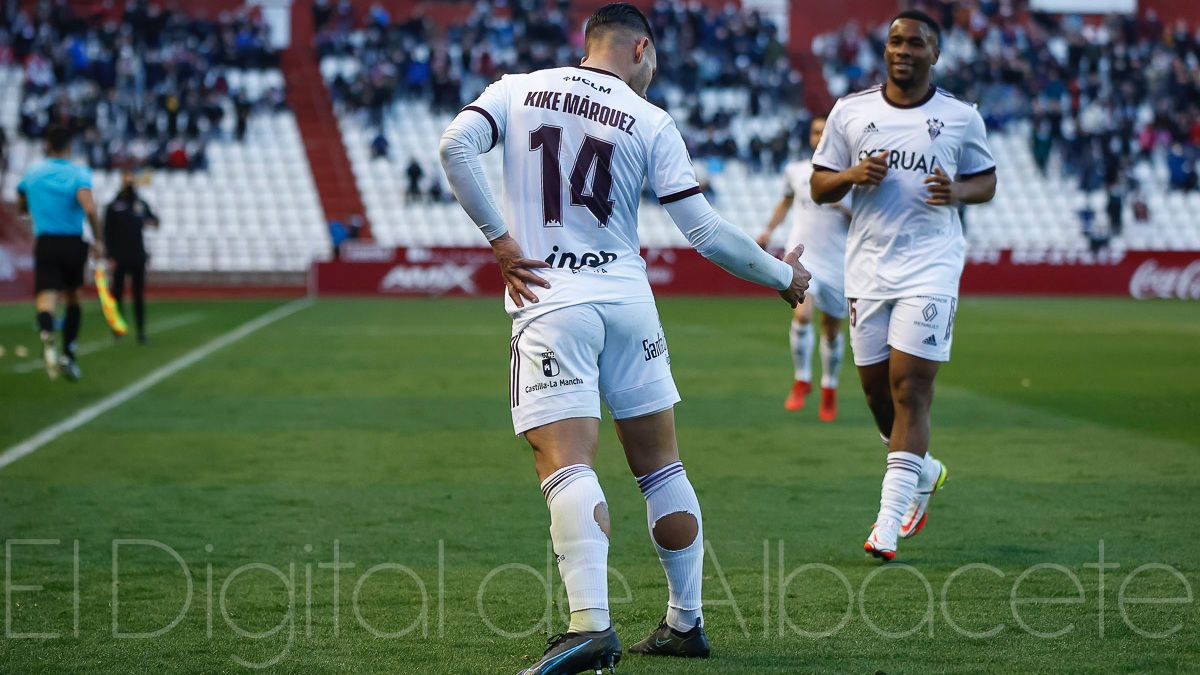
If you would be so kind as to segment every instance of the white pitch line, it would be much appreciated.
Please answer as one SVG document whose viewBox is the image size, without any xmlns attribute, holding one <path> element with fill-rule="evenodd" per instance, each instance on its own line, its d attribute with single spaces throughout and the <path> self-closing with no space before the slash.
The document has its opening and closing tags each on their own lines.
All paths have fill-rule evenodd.
<svg viewBox="0 0 1200 675">
<path fill-rule="evenodd" d="M 166 332 L 201 321 L 205 317 L 204 313 L 196 312 L 173 317 L 150 323 L 150 333 L 157 334 Z M 76 348 L 76 356 L 85 356 L 114 346 L 118 343 L 112 339 L 91 341 Z M 44 363 L 40 358 L 18 364 L 12 368 L 13 372 L 23 374 L 45 368 Z"/>
<path fill-rule="evenodd" d="M 272 323 L 308 307 L 313 303 L 310 298 L 301 298 L 250 321 L 152 372 L 140 380 L 79 411 L 67 419 L 43 430 L 34 436 L 0 453 L 0 470 L 33 452 L 45 445 L 91 421 L 106 412 L 126 402 L 162 381 L 227 346 Z"/>
</svg>

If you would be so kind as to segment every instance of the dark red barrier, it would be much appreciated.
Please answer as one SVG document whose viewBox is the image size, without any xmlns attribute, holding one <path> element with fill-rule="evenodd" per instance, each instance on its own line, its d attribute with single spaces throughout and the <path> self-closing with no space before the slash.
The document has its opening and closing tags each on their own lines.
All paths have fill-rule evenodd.
<svg viewBox="0 0 1200 675">
<path fill-rule="evenodd" d="M 1049 295 L 1123 295 L 1138 298 L 1165 298 L 1200 299 L 1200 252 L 1156 251 L 1101 252 L 1098 256 L 1087 252 L 1032 250 L 976 252 L 969 257 L 960 285 L 962 294 Z"/>
<path fill-rule="evenodd" d="M 497 264 L 489 248 L 405 248 L 396 249 L 362 245 L 344 249 L 341 260 L 316 264 L 313 269 L 312 288 L 320 295 L 352 295 L 375 294 L 403 296 L 453 295 L 500 295 L 504 289 Z M 731 276 L 706 260 L 693 249 L 643 249 L 650 282 L 658 295 L 726 295 L 771 294 L 771 290 Z"/>
<path fill-rule="evenodd" d="M 962 294 L 1045 295 L 1100 295 L 1200 299 L 1200 252 L 1161 251 L 1105 252 L 1097 256 L 1084 252 L 1004 250 L 972 253 L 962 279 Z M 320 294 L 376 294 L 406 296 L 450 295 L 498 295 L 504 290 L 490 249 L 468 248 L 421 248 L 399 249 L 362 246 L 346 250 L 342 260 L 315 265 L 313 272 L 314 290 Z M 771 294 L 770 290 L 732 277 L 690 249 L 652 249 L 643 251 L 651 283 L 658 295 L 724 295 Z"/>
<path fill-rule="evenodd" d="M 17 244 L 6 242 L 0 244 L 0 300 L 28 300 L 32 301 L 34 280 L 33 273 L 32 246 L 27 243 Z"/>
</svg>

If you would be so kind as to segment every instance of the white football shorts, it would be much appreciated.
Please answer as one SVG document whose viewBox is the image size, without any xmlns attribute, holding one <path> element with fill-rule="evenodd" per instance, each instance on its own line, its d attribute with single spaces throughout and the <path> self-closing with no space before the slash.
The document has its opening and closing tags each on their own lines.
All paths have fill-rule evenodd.
<svg viewBox="0 0 1200 675">
<path fill-rule="evenodd" d="M 957 305 L 957 297 L 938 295 L 922 295 L 891 300 L 853 299 L 849 300 L 850 336 L 856 366 L 872 365 L 888 359 L 892 348 L 908 354 L 933 361 L 946 362 L 950 360 L 953 327 Z"/>
<path fill-rule="evenodd" d="M 600 417 L 600 399 L 604 401 L 615 419 L 632 418 L 665 411 L 681 400 L 672 377 L 664 333 L 653 301 L 630 304 L 587 304 L 565 307 L 536 318 L 513 336 L 511 341 L 510 402 L 515 434 L 559 420 L 577 417 Z"/>
<path fill-rule="evenodd" d="M 842 288 L 829 283 L 823 283 L 814 276 L 810 281 L 807 293 L 812 295 L 816 308 L 827 315 L 840 319 L 845 319 L 848 311 L 848 304 Z"/>
</svg>

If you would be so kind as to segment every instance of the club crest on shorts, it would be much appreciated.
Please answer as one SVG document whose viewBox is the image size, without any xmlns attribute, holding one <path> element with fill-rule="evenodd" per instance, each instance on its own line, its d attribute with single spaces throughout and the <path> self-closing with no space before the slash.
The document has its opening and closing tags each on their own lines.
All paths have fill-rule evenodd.
<svg viewBox="0 0 1200 675">
<path fill-rule="evenodd" d="M 931 141 L 935 140 L 939 136 L 944 125 L 940 120 L 931 118 L 926 120 L 928 127 L 928 131 Z"/>
<path fill-rule="evenodd" d="M 545 377 L 556 377 L 560 371 L 560 367 L 553 351 L 548 350 L 542 353 L 542 372 Z"/>
</svg>

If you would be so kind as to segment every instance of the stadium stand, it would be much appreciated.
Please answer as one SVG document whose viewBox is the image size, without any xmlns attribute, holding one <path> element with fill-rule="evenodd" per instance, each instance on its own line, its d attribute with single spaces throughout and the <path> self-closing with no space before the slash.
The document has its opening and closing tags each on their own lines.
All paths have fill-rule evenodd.
<svg viewBox="0 0 1200 675">
<path fill-rule="evenodd" d="M 1030 248 L 1200 249 L 1200 191 L 1183 189 L 1194 183 L 1200 146 L 1200 119 L 1199 104 L 1200 40 L 1181 25 L 1114 19 L 1102 24 L 1079 23 L 1069 17 L 1003 10 L 1012 3 L 941 2 L 948 26 L 940 83 L 983 106 L 1002 177 L 995 201 L 965 211 L 968 239 L 973 249 Z M 457 5 L 440 29 L 427 15 L 350 3 L 306 3 L 296 11 L 312 13 L 313 33 L 304 33 L 303 51 L 318 60 L 371 235 L 382 244 L 478 246 L 479 235 L 448 193 L 436 157 L 436 140 L 456 110 L 502 73 L 578 61 L 583 45 L 563 27 L 577 25 L 590 6 L 509 2 L 501 7 Z M 186 160 L 147 153 L 147 164 L 161 163 L 142 192 L 164 217 L 162 231 L 149 234 L 155 269 L 186 271 L 299 271 L 332 253 L 324 210 L 340 221 L 355 215 L 350 207 L 331 208 L 327 191 L 357 206 L 355 190 L 317 188 L 313 168 L 330 173 L 311 146 L 312 124 L 296 116 L 328 117 L 323 96 L 314 102 L 321 110 L 288 111 L 281 92 L 295 108 L 296 89 L 284 83 L 302 70 L 276 69 L 279 57 L 263 46 L 262 27 L 251 13 L 225 14 L 217 21 L 134 5 L 136 24 L 175 26 L 157 46 L 143 42 L 153 31 L 132 31 L 131 42 L 160 52 L 198 43 L 208 73 L 223 73 L 214 104 L 222 113 L 211 136 L 183 137 Z M 803 154 L 812 100 L 820 82 L 806 82 L 790 65 L 782 28 L 786 11 L 778 1 L 762 0 L 734 8 L 705 3 L 657 2 L 651 15 L 662 49 L 684 56 L 666 60 L 650 96 L 677 118 L 714 205 L 749 233 L 758 233 L 780 194 L 782 161 Z M 46 59 L 15 65 L 36 46 L 15 30 L 0 33 L 0 125 L 9 131 L 10 159 L 2 197 L 10 201 L 23 168 L 40 156 L 39 142 L 20 133 L 32 108 L 53 106 L 60 90 L 85 99 L 95 73 L 65 66 L 78 55 L 79 44 L 56 40 Z M 812 41 L 832 96 L 881 79 L 879 29 L 864 31 L 852 23 Z M 642 244 L 650 248 L 687 245 L 664 211 L 648 198 L 642 210 Z M 112 42 L 112 14 L 71 19 L 84 28 L 88 50 Z M 96 164 L 96 192 L 102 203 L 111 198 L 119 177 L 103 156 Z M 236 142 L 240 92 L 251 103 L 244 142 Z M 51 92 L 29 87 L 47 74 L 72 77 Z M 500 188 L 500 152 L 483 157 L 493 187 Z M 1117 73 L 1114 87 L 1094 87 L 1091 72 Z M 32 26 L 59 21 L 63 18 L 38 14 L 22 19 Z M 413 162 L 420 168 L 416 194 L 407 194 Z M 161 129 L 169 113 L 160 107 L 151 116 Z M 92 138 L 83 133 L 78 151 L 92 149 Z"/>
<path fill-rule="evenodd" d="M 481 245 L 479 235 L 464 213 L 449 200 L 428 198 L 429 190 L 446 195 L 436 155 L 436 139 L 464 102 L 501 74 L 579 61 L 582 45 L 565 37 L 557 10 L 521 12 L 517 3 L 512 18 L 499 18 L 478 10 L 462 24 L 449 28 L 447 40 L 435 39 L 428 23 L 417 20 L 395 23 L 376 12 L 357 20 L 346 6 L 322 19 L 315 46 L 323 75 L 330 88 L 348 152 L 376 240 L 393 246 Z M 650 97 L 673 113 L 710 188 L 710 198 L 749 232 L 759 231 L 782 188 L 770 147 L 782 144 L 785 157 L 791 138 L 807 137 L 793 132 L 802 109 L 803 82 L 788 65 L 775 25 L 757 12 L 659 3 L 652 14 L 661 50 L 691 55 L 681 60 L 664 59 Z M 648 247 L 687 246 L 686 241 L 661 208 L 649 201 L 642 210 L 641 242 Z M 409 165 L 414 161 L 422 168 L 421 199 L 406 198 L 399 187 L 408 184 Z M 490 153 L 482 158 L 492 186 L 500 188 L 501 153 Z M 763 162 L 745 161 L 760 143 Z M 381 134 L 387 158 L 372 150 Z"/>
<path fill-rule="evenodd" d="M 945 28 L 938 83 L 964 98 L 981 104 L 1001 175 L 996 200 L 966 212 L 968 242 L 975 248 L 1043 248 L 1072 249 L 1109 246 L 1119 249 L 1194 250 L 1200 247 L 1200 193 L 1192 189 L 1200 147 L 1200 29 L 1194 35 L 1182 21 L 1166 28 L 1151 9 L 1142 19 L 1113 15 L 1098 23 L 1084 23 L 1079 17 L 1029 12 L 1018 6 L 973 1 L 941 3 L 936 9 Z M 881 57 L 886 24 L 865 32 L 853 20 L 839 31 L 815 37 L 812 50 L 821 58 L 830 93 L 837 96 L 883 80 Z"/>
<path fill-rule="evenodd" d="M 51 119 L 65 119 L 78 129 L 76 151 L 94 167 L 94 194 L 103 206 L 117 193 L 121 168 L 151 168 L 141 192 L 162 217 L 161 230 L 146 233 L 154 269 L 169 271 L 302 271 L 314 260 L 329 257 L 329 239 L 295 118 L 283 104 L 284 79 L 262 37 L 264 29 L 249 12 L 222 16 L 219 22 L 133 3 L 120 18 L 120 29 L 113 15 L 73 15 L 69 6 L 39 7 L 34 16 L 16 11 L 8 20 L 2 47 L 18 65 L 0 66 L 0 125 L 10 132 L 10 161 L 2 199 L 12 201 L 24 167 L 42 158 L 40 132 Z"/>
<path fill-rule="evenodd" d="M 1171 190 L 1167 139 L 1182 136 L 1185 165 L 1195 162 L 1197 133 L 1183 121 L 1197 116 L 1181 102 L 1195 101 L 1196 82 L 1171 85 L 1172 55 L 1195 71 L 1196 43 L 1181 26 L 1163 33 L 1151 17 L 1142 23 L 1115 18 L 1107 25 L 1087 26 L 1060 15 L 1002 14 L 994 3 L 943 3 L 948 23 L 942 82 L 983 104 L 1003 177 L 996 201 L 965 212 L 968 240 L 975 249 L 1018 248 L 1077 250 L 1092 248 L 1182 250 L 1200 248 L 1200 221 L 1185 216 L 1200 207 L 1200 193 Z M 480 243 L 466 217 L 450 203 L 405 199 L 400 190 L 413 160 L 423 168 L 423 191 L 438 176 L 434 139 L 463 101 L 459 91 L 477 91 L 499 74 L 578 59 L 578 44 L 567 50 L 561 36 L 540 29 L 541 15 L 479 24 L 477 17 L 450 31 L 446 43 L 430 39 L 428 24 L 410 22 L 386 29 L 369 15 L 357 30 L 352 15 L 330 22 L 317 41 L 323 75 L 334 93 L 343 135 L 377 238 L 394 245 L 472 245 Z M 692 31 L 719 45 L 685 68 L 662 71 L 651 95 L 678 119 L 713 201 L 750 233 L 762 227 L 780 191 L 778 169 L 782 159 L 800 153 L 810 114 L 802 106 L 802 83 L 786 69 L 765 88 L 769 48 L 757 51 L 711 30 L 717 23 L 713 9 L 682 10 L 661 2 L 652 17 L 667 43 L 686 48 Z M 834 97 L 882 78 L 880 31 L 861 32 L 852 21 L 840 32 L 816 38 L 813 49 L 826 63 L 824 74 Z M 1130 83 L 1142 104 L 1122 108 L 1123 81 L 1101 91 L 1074 73 L 1085 53 L 1094 69 L 1113 70 L 1116 36 L 1124 38 L 1153 67 L 1146 78 Z M 648 203 L 642 212 L 644 246 L 682 246 L 685 242 L 661 210 Z M 754 13 L 724 14 L 720 20 L 754 44 L 771 45 L 776 32 Z M 416 55 L 396 72 L 388 70 L 384 55 L 399 48 Z M 458 51 L 455 43 L 472 44 L 479 34 L 495 50 Z M 500 156 L 484 157 L 490 180 L 498 187 Z M 1047 155 L 1034 140 L 1051 126 L 1053 151 Z M 1062 73 L 1048 82 L 1033 75 L 1046 65 L 1057 65 Z M 382 135 L 389 157 L 372 159 L 371 145 Z M 512 33 L 546 37 L 525 41 L 521 50 L 513 50 Z M 1093 100 L 1113 123 L 1109 127 L 1088 121 L 1097 115 Z M 981 54 L 989 59 L 980 74 L 971 68 Z M 740 83 L 729 76 L 740 67 L 748 74 Z M 1111 110 L 1127 110 L 1125 129 Z M 1152 141 L 1138 140 L 1147 127 Z M 1026 64 L 1017 55 L 1035 56 Z"/>
</svg>

